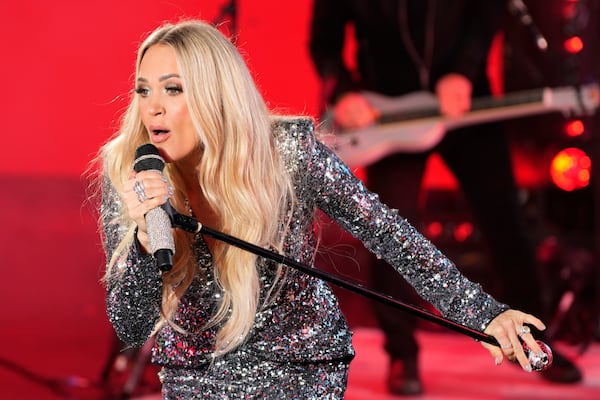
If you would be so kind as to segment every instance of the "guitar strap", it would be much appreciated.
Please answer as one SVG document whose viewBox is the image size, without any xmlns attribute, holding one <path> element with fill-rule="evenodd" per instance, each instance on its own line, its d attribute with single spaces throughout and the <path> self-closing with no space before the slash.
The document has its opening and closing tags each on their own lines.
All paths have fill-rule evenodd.
<svg viewBox="0 0 600 400">
<path fill-rule="evenodd" d="M 407 0 L 400 0 L 398 14 L 402 40 L 413 62 L 419 73 L 420 83 L 423 90 L 429 91 L 430 79 L 430 71 L 432 63 L 434 42 L 434 23 L 436 11 L 436 0 L 428 0 L 427 8 L 427 12 L 425 24 L 423 57 L 417 50 L 412 36 L 410 32 L 408 21 L 408 11 Z"/>
</svg>

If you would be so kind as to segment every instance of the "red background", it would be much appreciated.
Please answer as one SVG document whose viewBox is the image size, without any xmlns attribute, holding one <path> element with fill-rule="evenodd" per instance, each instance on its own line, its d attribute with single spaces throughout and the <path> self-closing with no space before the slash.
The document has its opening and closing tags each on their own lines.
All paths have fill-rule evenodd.
<svg viewBox="0 0 600 400">
<path fill-rule="evenodd" d="M 132 83 L 131 76 L 133 71 L 137 46 L 146 33 L 165 20 L 175 21 L 183 17 L 193 17 L 215 22 L 227 1 L 168 0 L 152 1 L 131 0 L 88 2 L 73 0 L 42 1 L 23 0 L 1 2 L 0 11 L 3 20 L 0 26 L 0 52 L 3 60 L 0 64 L 3 91 L 2 100 L 3 155 L 0 159 L 0 174 L 34 175 L 81 175 L 98 148 L 113 133 L 119 113 L 125 106 Z M 272 107 L 293 113 L 315 114 L 318 86 L 307 52 L 308 23 L 312 1 L 304 0 L 289 2 L 254 0 L 250 2 L 238 2 L 238 44 L 245 56 L 262 91 Z"/>
</svg>

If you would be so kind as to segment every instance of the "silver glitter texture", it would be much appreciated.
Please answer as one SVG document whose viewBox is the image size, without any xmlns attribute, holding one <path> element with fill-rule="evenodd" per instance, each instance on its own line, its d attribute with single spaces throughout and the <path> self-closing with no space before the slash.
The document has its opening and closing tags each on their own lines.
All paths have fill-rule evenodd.
<svg viewBox="0 0 600 400">
<path fill-rule="evenodd" d="M 276 298 L 257 312 L 254 326 L 243 346 L 224 356 L 215 358 L 212 353 L 217 327 L 202 329 L 215 309 L 221 292 L 214 282 L 211 257 L 201 235 L 196 234 L 193 244 L 199 267 L 197 276 L 180 302 L 174 321 L 190 333 L 183 334 L 166 325 L 156 334 L 152 361 L 162 366 L 163 398 L 168 399 L 237 399 L 241 398 L 314 399 L 342 399 L 346 386 L 348 366 L 354 355 L 351 332 L 335 296 L 327 283 L 292 269 L 287 270 L 286 280 Z M 304 264 L 312 265 L 316 241 L 314 218 L 319 209 L 363 242 L 373 253 L 387 261 L 414 286 L 418 293 L 449 319 L 480 331 L 498 314 L 508 308 L 483 292 L 480 286 L 467 280 L 448 259 L 394 210 L 381 203 L 377 195 L 370 192 L 339 158 L 315 138 L 313 121 L 307 118 L 291 118 L 274 123 L 276 142 L 290 174 L 300 203 L 293 212 L 292 223 L 284 245 L 286 255 Z M 109 279 L 107 298 L 108 315 L 119 337 L 137 347 L 147 341 L 159 314 L 161 295 L 161 278 L 151 255 L 141 254 L 134 243 L 124 261 L 124 273 Z M 123 234 L 119 226 L 119 202 L 112 186 L 107 182 L 102 205 L 112 212 L 104 221 L 106 251 L 109 257 Z M 271 262 L 260 259 L 257 266 L 263 285 L 263 294 L 269 290 L 275 269 Z"/>
<path fill-rule="evenodd" d="M 169 249 L 173 253 L 175 253 L 175 247 L 173 235 L 171 229 L 171 222 L 167 213 L 161 208 L 155 208 L 146 213 L 146 222 L 148 226 L 154 228 L 148 230 L 148 237 L 151 249 L 153 253 L 160 249 Z"/>
</svg>

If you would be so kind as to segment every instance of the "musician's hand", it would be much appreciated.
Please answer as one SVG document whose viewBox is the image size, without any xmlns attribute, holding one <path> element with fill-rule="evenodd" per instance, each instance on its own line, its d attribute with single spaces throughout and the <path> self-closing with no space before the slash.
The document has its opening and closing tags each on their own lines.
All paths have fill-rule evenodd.
<svg viewBox="0 0 600 400">
<path fill-rule="evenodd" d="M 128 215 L 138 226 L 138 240 L 145 251 L 150 250 L 150 245 L 147 233 L 147 228 L 145 216 L 148 211 L 160 206 L 168 200 L 172 195 L 172 189 L 160 172 L 148 170 L 137 173 L 132 171 L 128 180 L 124 186 L 124 190 L 121 197 Z M 137 194 L 134 188 L 137 181 L 143 190 L 143 195 Z"/>
<path fill-rule="evenodd" d="M 377 119 L 379 114 L 368 102 L 365 97 L 358 93 L 352 92 L 341 97 L 334 107 L 334 116 L 335 124 L 345 129 L 352 129 L 361 128 L 370 125 Z"/>
<path fill-rule="evenodd" d="M 497 365 L 501 364 L 505 357 L 514 362 L 518 362 L 524 370 L 531 372 L 531 366 L 519 339 L 519 336 L 534 353 L 540 353 L 542 350 L 531 333 L 521 333 L 521 329 L 527 324 L 531 325 L 540 330 L 544 330 L 545 326 L 542 321 L 532 315 L 524 313 L 520 311 L 510 309 L 502 313 L 492 320 L 483 333 L 491 335 L 498 341 L 500 347 L 485 343 L 481 343 L 491 354 L 495 359 Z"/>
<path fill-rule="evenodd" d="M 471 106 L 472 86 L 471 82 L 463 75 L 452 73 L 444 76 L 436 83 L 436 93 L 439 103 L 441 114 L 451 117 L 457 117 L 470 110 Z"/>
</svg>

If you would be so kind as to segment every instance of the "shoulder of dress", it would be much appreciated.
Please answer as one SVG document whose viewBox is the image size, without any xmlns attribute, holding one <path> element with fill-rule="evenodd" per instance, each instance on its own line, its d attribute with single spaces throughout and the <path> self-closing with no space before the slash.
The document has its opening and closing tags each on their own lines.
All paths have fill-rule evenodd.
<svg viewBox="0 0 600 400">
<path fill-rule="evenodd" d="M 309 161 L 316 141 L 314 130 L 314 120 L 309 117 L 274 117 L 272 127 L 275 141 L 284 162 L 291 173 L 297 172 L 303 169 Z"/>
<path fill-rule="evenodd" d="M 278 140 L 295 139 L 303 139 L 305 140 L 314 137 L 315 124 L 313 118 L 302 116 L 286 116 L 284 117 L 278 116 L 273 118 L 272 127 L 275 136 Z"/>
</svg>

